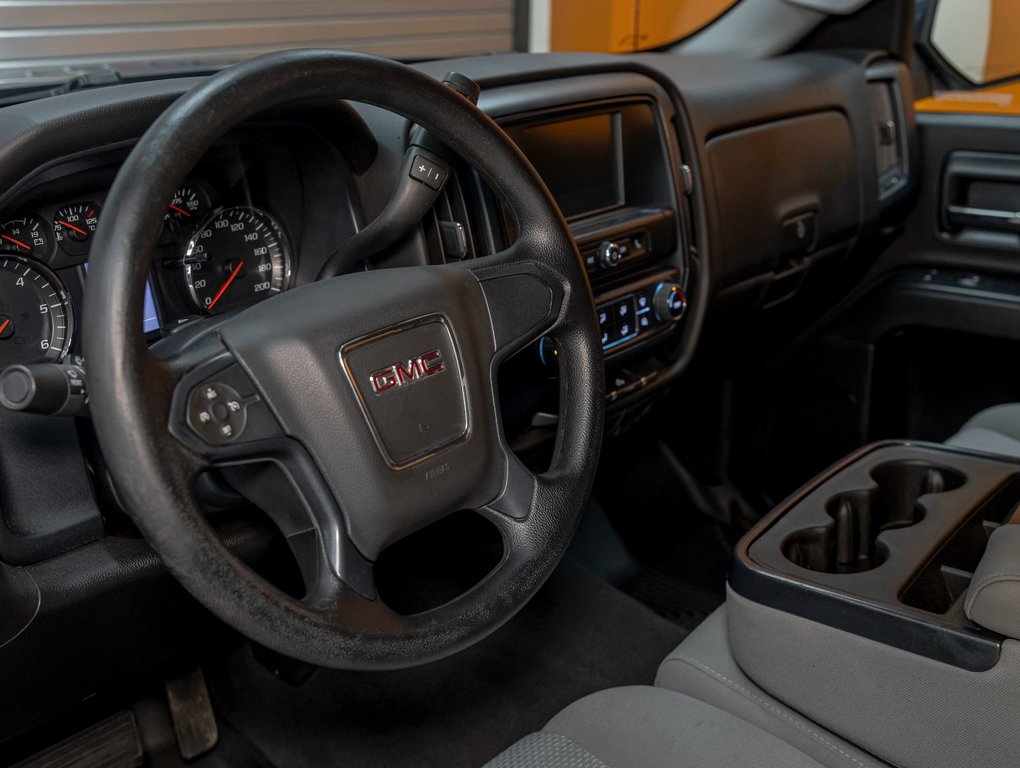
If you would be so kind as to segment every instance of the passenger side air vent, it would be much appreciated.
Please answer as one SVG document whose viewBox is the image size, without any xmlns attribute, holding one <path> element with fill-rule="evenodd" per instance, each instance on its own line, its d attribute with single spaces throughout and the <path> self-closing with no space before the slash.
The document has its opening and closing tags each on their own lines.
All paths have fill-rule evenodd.
<svg viewBox="0 0 1020 768">
<path fill-rule="evenodd" d="M 897 82 L 884 79 L 871 80 L 868 84 L 868 91 L 876 155 L 880 200 L 889 197 L 905 185 L 907 180 L 907 170 L 905 164 L 905 136 Z"/>
<path fill-rule="evenodd" d="M 492 194 L 482 183 L 477 174 L 464 166 L 455 170 L 442 190 L 436 203 L 423 221 L 430 262 L 438 264 L 455 262 L 496 253 L 496 248 L 488 213 L 491 209 L 488 200 L 492 199 Z"/>
</svg>

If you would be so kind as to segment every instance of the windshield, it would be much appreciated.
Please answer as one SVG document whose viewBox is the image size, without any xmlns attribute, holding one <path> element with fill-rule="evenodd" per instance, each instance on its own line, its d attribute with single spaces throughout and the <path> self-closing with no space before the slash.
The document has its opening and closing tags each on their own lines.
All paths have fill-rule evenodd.
<svg viewBox="0 0 1020 768">
<path fill-rule="evenodd" d="M 0 3 L 0 87 L 61 81 L 81 73 L 113 69 L 126 78 L 164 75 L 171 72 L 212 70 L 241 59 L 283 48 L 316 47 L 346 48 L 408 61 L 514 51 L 578 50 L 616 52 L 655 48 L 689 35 L 726 11 L 736 0 L 430 0 L 174 0 L 168 3 L 151 0 L 11 0 Z"/>
</svg>

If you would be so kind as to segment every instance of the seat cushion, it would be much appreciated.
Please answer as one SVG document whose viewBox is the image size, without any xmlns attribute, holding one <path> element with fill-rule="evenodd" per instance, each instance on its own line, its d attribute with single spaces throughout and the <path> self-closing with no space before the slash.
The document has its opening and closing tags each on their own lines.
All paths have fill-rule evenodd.
<svg viewBox="0 0 1020 768">
<path fill-rule="evenodd" d="M 781 740 L 748 722 L 686 695 L 660 688 L 636 686 L 598 692 L 572 704 L 551 720 L 543 731 L 526 737 L 487 764 L 486 768 L 820 768 L 822 764 Z"/>
<path fill-rule="evenodd" d="M 797 748 L 823 765 L 847 768 L 882 768 L 885 764 L 802 716 L 762 690 L 744 674 L 732 656 L 729 646 L 726 608 L 724 604 L 696 628 L 660 665 L 655 684 L 694 697 L 747 721 Z"/>
<path fill-rule="evenodd" d="M 980 412 L 966 423 L 957 434 L 946 441 L 947 445 L 984 452 L 1020 458 L 1020 403 L 1011 403 L 990 408 Z"/>
</svg>

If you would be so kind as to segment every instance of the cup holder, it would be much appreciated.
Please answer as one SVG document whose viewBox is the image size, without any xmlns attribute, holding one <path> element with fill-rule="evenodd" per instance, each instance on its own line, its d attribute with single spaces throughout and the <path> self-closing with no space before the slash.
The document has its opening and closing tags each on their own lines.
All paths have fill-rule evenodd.
<svg viewBox="0 0 1020 768">
<path fill-rule="evenodd" d="M 914 525 L 923 519 L 926 509 L 918 502 L 924 496 L 952 491 L 962 486 L 967 479 L 960 471 L 920 461 L 896 461 L 878 465 L 871 470 L 870 475 L 876 487 L 866 490 L 849 491 L 832 496 L 826 504 L 826 512 L 831 519 L 826 524 L 795 532 L 783 544 L 783 555 L 796 565 L 814 571 L 828 573 L 859 573 L 877 568 L 888 558 L 888 549 L 877 539 L 882 532 Z"/>
</svg>

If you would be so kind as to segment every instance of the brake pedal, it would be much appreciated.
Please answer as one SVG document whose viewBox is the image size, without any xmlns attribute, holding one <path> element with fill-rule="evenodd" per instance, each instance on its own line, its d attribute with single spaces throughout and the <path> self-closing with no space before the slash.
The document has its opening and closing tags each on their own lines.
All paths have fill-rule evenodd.
<svg viewBox="0 0 1020 768">
<path fill-rule="evenodd" d="M 144 754 L 135 718 L 130 711 L 122 711 L 16 764 L 13 768 L 137 768 L 142 765 Z"/>
<path fill-rule="evenodd" d="M 199 666 L 195 666 L 189 671 L 179 676 L 167 677 L 165 683 L 168 703 L 180 753 L 183 759 L 190 760 L 207 752 L 215 747 L 219 740 L 218 728 L 203 673 Z"/>
</svg>

